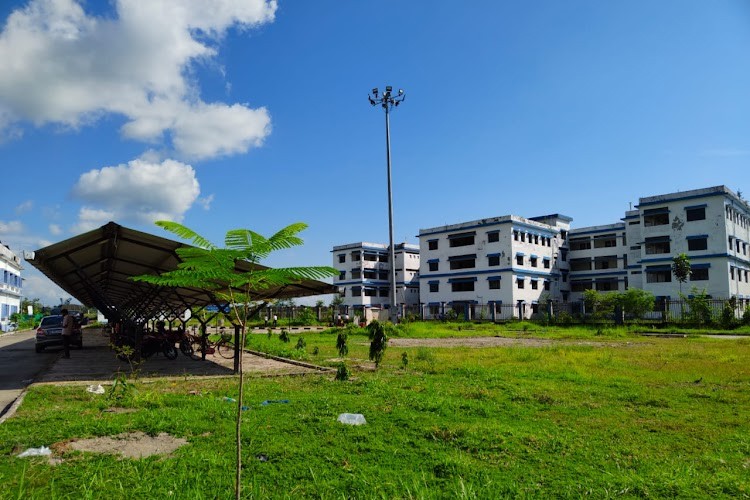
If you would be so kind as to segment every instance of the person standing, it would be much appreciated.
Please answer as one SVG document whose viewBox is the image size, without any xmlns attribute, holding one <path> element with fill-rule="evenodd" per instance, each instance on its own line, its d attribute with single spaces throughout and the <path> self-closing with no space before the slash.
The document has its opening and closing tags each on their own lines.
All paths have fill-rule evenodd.
<svg viewBox="0 0 750 500">
<path fill-rule="evenodd" d="M 273 326 L 274 328 L 277 327 L 278 317 L 275 313 L 273 316 Z"/>
<path fill-rule="evenodd" d="M 61 312 L 63 316 L 62 323 L 62 337 L 64 352 L 63 358 L 70 358 L 70 342 L 72 338 L 73 332 L 74 322 L 72 316 L 70 316 L 67 309 L 63 308 Z"/>
</svg>

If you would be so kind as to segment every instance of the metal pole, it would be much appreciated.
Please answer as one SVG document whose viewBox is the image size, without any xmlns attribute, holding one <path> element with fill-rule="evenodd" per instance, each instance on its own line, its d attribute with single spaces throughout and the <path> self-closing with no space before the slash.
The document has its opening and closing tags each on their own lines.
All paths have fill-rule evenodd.
<svg viewBox="0 0 750 500">
<path fill-rule="evenodd" d="M 390 253 L 389 257 L 390 261 L 390 316 L 392 324 L 397 322 L 397 300 L 395 268 L 395 252 L 393 230 L 393 215 L 392 192 L 391 167 L 390 140 L 389 113 L 389 107 L 387 104 L 385 107 L 386 129 L 387 168 L 388 214 L 389 212 L 389 249 Z"/>
</svg>

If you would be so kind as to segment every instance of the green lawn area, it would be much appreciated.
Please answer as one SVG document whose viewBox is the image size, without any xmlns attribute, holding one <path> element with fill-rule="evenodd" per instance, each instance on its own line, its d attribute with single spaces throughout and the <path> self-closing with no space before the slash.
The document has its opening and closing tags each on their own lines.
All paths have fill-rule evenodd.
<svg viewBox="0 0 750 500">
<path fill-rule="evenodd" d="M 244 462 L 243 485 L 246 498 L 363 498 L 642 497 L 734 498 L 750 496 L 750 339 L 728 340 L 695 337 L 671 339 L 637 337 L 624 330 L 519 331 L 413 325 L 401 335 L 412 337 L 495 335 L 560 339 L 550 347 L 436 348 L 389 348 L 379 370 L 354 371 L 351 381 L 336 381 L 329 375 L 248 379 L 243 432 Z M 0 426 L 0 498 L 227 498 L 233 496 L 234 406 L 222 398 L 236 396 L 236 381 L 187 379 L 133 384 L 119 400 L 87 393 L 82 386 L 34 386 L 15 416 Z M 16 458 L 26 448 L 130 431 L 166 432 L 190 442 L 169 456 L 137 460 L 60 450 L 61 464 L 50 466 L 45 458 Z M 307 346 L 296 356 L 320 364 L 334 364 L 336 334 L 304 334 Z M 351 366 L 367 364 L 367 336 L 352 335 L 347 363 Z M 283 346 L 277 338 L 253 335 L 253 347 L 293 351 L 299 335 Z M 344 426 L 335 420 L 343 412 L 363 413 L 369 423 L 360 427 Z M 131 408 L 133 413 L 108 413 L 110 407 Z M 267 400 L 290 400 L 286 403 L 260 404 Z"/>
</svg>

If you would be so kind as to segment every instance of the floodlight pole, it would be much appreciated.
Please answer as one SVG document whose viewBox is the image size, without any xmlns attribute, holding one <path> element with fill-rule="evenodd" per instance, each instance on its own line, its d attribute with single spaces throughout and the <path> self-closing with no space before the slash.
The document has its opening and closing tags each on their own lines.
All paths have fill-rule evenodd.
<svg viewBox="0 0 750 500">
<path fill-rule="evenodd" d="M 389 118 L 391 109 L 398 106 L 404 100 L 405 96 L 404 91 L 400 89 L 396 95 L 393 95 L 393 91 L 391 86 L 386 86 L 385 92 L 381 94 L 377 88 L 374 88 L 368 96 L 368 100 L 372 106 L 380 105 L 385 110 L 386 140 L 387 168 L 388 215 L 389 219 L 389 249 L 390 271 L 390 315 L 391 322 L 396 323 L 398 319 L 398 312 L 395 268 L 396 264 L 395 259 L 395 251 L 393 231 L 393 213 L 392 190 L 391 160 L 390 141 L 390 125 Z"/>
</svg>

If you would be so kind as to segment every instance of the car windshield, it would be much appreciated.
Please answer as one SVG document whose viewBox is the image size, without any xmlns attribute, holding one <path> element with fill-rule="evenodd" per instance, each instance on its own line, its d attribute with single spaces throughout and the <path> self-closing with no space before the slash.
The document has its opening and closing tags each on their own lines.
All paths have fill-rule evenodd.
<svg viewBox="0 0 750 500">
<path fill-rule="evenodd" d="M 56 327 L 62 325 L 62 316 L 50 316 L 48 317 L 44 317 L 41 322 L 40 326 L 48 328 L 49 327 Z"/>
</svg>

